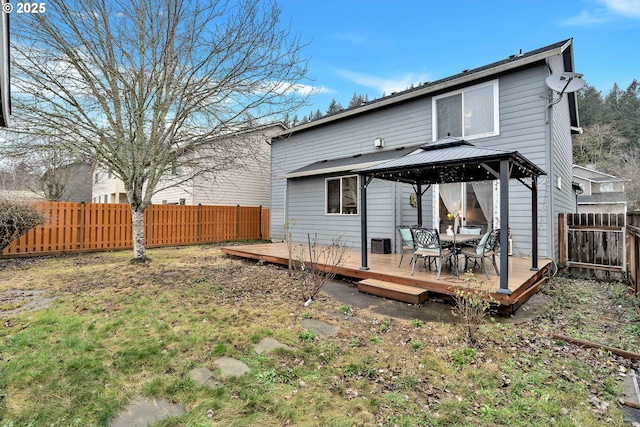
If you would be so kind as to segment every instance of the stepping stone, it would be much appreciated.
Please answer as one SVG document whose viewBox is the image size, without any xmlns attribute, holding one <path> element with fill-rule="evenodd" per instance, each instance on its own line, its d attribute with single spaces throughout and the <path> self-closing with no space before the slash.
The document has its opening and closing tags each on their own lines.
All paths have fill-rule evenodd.
<svg viewBox="0 0 640 427">
<path fill-rule="evenodd" d="M 142 396 L 137 396 L 132 399 L 130 404 L 119 414 L 117 418 L 108 423 L 108 427 L 146 427 L 166 418 L 183 414 L 186 411 L 181 406 L 165 400 L 150 399 Z"/>
<path fill-rule="evenodd" d="M 250 368 L 244 363 L 236 359 L 228 357 L 222 357 L 213 361 L 221 371 L 223 377 L 228 377 L 241 376 L 249 372 Z"/>
<path fill-rule="evenodd" d="M 350 315 L 347 315 L 341 312 L 335 311 L 327 311 L 326 313 L 330 316 L 337 319 L 338 320 L 345 323 L 352 324 L 360 323 L 360 319 L 357 318 Z"/>
<path fill-rule="evenodd" d="M 198 385 L 203 386 L 210 388 L 217 388 L 222 386 L 222 383 L 212 378 L 212 372 L 207 368 L 197 368 L 190 370 L 186 375 L 198 384 Z"/>
<path fill-rule="evenodd" d="M 320 320 L 312 319 L 303 319 L 301 322 L 301 326 L 314 332 L 319 335 L 332 336 L 336 334 L 339 330 L 339 326 L 332 325 Z"/>
<path fill-rule="evenodd" d="M 269 337 L 264 337 L 259 343 L 254 346 L 255 353 L 261 354 L 266 351 L 271 350 L 278 348 L 281 348 L 292 351 L 298 350 L 294 347 L 283 344 L 278 341 L 274 339 Z"/>
</svg>

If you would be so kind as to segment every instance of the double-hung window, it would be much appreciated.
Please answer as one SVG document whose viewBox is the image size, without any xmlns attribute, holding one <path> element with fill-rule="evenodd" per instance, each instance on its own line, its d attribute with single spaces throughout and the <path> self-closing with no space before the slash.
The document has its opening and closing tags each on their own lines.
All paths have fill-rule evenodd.
<svg viewBox="0 0 640 427">
<path fill-rule="evenodd" d="M 469 139 L 498 135 L 499 129 L 498 80 L 489 82 L 434 97 L 432 101 L 434 140 L 444 138 L 448 136 Z"/>
<path fill-rule="evenodd" d="M 353 175 L 326 179 L 326 214 L 331 214 L 354 215 L 358 214 L 358 175 Z"/>
</svg>

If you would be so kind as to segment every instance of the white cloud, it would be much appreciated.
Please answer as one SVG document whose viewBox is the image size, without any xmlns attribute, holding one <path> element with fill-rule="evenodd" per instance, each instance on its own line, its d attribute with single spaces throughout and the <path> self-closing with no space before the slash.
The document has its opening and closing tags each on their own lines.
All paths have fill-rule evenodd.
<svg viewBox="0 0 640 427">
<path fill-rule="evenodd" d="M 412 84 L 416 85 L 429 80 L 425 74 L 417 74 L 409 73 L 399 76 L 391 78 L 387 78 L 355 72 L 347 70 L 338 70 L 337 72 L 343 77 L 359 85 L 371 88 L 382 94 L 384 93 L 388 95 L 393 92 L 401 91 L 409 88 Z"/>
<path fill-rule="evenodd" d="M 379 51 L 385 49 L 392 48 L 394 44 L 385 38 L 381 37 L 377 34 L 361 31 L 357 32 L 345 32 L 334 34 L 334 38 L 340 41 L 357 48 L 374 48 Z"/>
<path fill-rule="evenodd" d="M 563 22 L 565 25 L 576 26 L 580 26 L 591 25 L 601 23 L 605 21 L 605 19 L 601 17 L 593 15 L 588 12 L 583 10 L 580 14 L 574 17 L 568 19 Z"/>
<path fill-rule="evenodd" d="M 601 4 L 605 6 L 609 12 L 616 15 L 620 15 L 633 18 L 640 18 L 640 0 L 599 0 Z"/>
<path fill-rule="evenodd" d="M 634 19 L 640 18 L 640 0 L 595 0 L 601 6 L 589 11 L 584 10 L 579 14 L 564 21 L 564 25 L 579 26 L 585 26 L 603 23 L 617 17 L 624 17 Z"/>
</svg>

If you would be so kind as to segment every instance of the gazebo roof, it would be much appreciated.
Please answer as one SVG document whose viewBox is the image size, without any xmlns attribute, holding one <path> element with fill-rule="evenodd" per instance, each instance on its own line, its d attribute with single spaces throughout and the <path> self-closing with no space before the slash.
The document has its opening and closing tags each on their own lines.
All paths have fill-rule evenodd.
<svg viewBox="0 0 640 427">
<path fill-rule="evenodd" d="M 422 146 L 406 155 L 377 164 L 352 171 L 361 175 L 370 176 L 381 179 L 413 184 L 416 183 L 427 184 L 493 180 L 499 178 L 501 160 L 508 160 L 510 165 L 510 178 L 520 179 L 530 177 L 545 175 L 544 171 L 516 151 L 499 150 L 478 147 L 464 140 L 448 137 Z"/>
</svg>

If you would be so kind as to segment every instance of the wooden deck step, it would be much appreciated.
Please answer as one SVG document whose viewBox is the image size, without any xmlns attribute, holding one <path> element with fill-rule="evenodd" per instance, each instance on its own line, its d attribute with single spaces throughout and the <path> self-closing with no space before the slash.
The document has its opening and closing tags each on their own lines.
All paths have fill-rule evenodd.
<svg viewBox="0 0 640 427">
<path fill-rule="evenodd" d="M 358 291 L 412 304 L 420 304 L 425 302 L 427 298 L 427 290 L 418 287 L 399 284 L 384 281 L 375 279 L 366 279 L 358 282 Z"/>
</svg>

